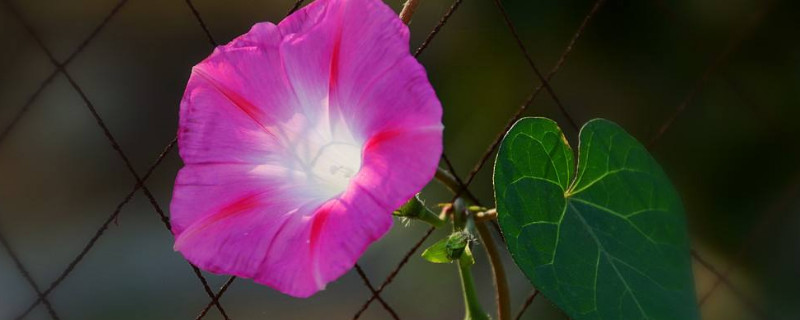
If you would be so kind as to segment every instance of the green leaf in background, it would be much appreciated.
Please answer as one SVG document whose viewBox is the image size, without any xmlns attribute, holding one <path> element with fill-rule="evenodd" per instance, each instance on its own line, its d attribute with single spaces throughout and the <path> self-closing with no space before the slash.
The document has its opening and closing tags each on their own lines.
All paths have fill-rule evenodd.
<svg viewBox="0 0 800 320">
<path fill-rule="evenodd" d="M 616 124 L 600 119 L 590 121 L 581 129 L 577 177 L 574 171 L 573 153 L 557 124 L 546 118 L 524 118 L 517 122 L 506 135 L 499 150 L 494 171 L 494 181 L 499 223 L 514 261 L 537 288 L 571 317 L 577 319 L 698 319 L 684 212 L 680 199 L 663 171 L 642 145 Z"/>
</svg>

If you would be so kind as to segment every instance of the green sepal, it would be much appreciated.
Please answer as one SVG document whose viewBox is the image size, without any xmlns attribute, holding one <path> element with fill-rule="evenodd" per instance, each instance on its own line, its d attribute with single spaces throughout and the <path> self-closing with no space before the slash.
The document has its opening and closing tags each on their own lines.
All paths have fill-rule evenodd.
<svg viewBox="0 0 800 320">
<path fill-rule="evenodd" d="M 434 263 L 448 263 L 460 259 L 465 256 L 468 256 L 468 260 L 472 261 L 470 264 L 474 263 L 474 259 L 469 248 L 470 236 L 464 232 L 455 232 L 448 237 L 437 242 L 428 248 L 422 253 L 422 257 L 428 261 Z"/>
<path fill-rule="evenodd" d="M 393 215 L 398 217 L 419 220 L 430 224 L 436 227 L 441 227 L 445 225 L 445 221 L 439 218 L 439 215 L 429 209 L 425 206 L 423 201 L 419 198 L 419 194 L 414 195 L 408 202 L 393 212 Z"/>
</svg>

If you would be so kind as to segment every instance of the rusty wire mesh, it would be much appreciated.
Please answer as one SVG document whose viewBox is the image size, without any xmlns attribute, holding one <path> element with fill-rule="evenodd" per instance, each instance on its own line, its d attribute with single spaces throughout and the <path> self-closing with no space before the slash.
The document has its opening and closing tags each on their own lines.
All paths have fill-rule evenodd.
<svg viewBox="0 0 800 320">
<path fill-rule="evenodd" d="M 57 59 L 47 44 L 38 34 L 34 25 L 23 16 L 9 0 L 4 0 L 5 8 L 25 30 L 47 57 L 54 69 L 21 106 L 0 134 L 0 144 L 24 117 L 37 99 L 58 74 L 63 75 L 91 114 L 106 140 L 135 181 L 129 192 L 118 203 L 113 211 L 93 233 L 84 246 L 54 280 L 44 287 L 39 285 L 6 237 L 0 233 L 0 243 L 13 261 L 18 272 L 36 293 L 37 298 L 25 306 L 13 319 L 25 319 L 41 303 L 51 319 L 62 319 L 48 298 L 79 266 L 112 224 L 116 222 L 122 209 L 139 191 L 143 194 L 168 231 L 170 227 L 168 215 L 145 184 L 153 172 L 174 149 L 177 137 L 169 141 L 144 174 L 138 172 L 98 111 L 93 101 L 66 67 L 74 61 L 129 1 L 120 0 L 76 48 L 63 60 Z M 484 152 L 465 179 L 461 179 L 445 153 L 443 161 L 461 184 L 462 192 L 469 192 L 468 188 L 496 150 L 504 132 L 521 117 L 543 92 L 550 96 L 571 129 L 577 132 L 579 125 L 550 82 L 566 62 L 597 14 L 608 1 L 597 0 L 587 7 L 585 15 L 555 63 L 547 73 L 543 73 L 529 52 L 523 39 L 500 0 L 492 0 L 527 65 L 538 81 L 522 104 Z M 760 319 L 772 318 L 767 310 L 741 290 L 729 277 L 734 267 L 739 264 L 756 239 L 764 236 L 770 226 L 786 215 L 792 200 L 797 197 L 800 181 L 796 178 L 774 202 L 768 206 L 760 221 L 747 236 L 729 264 L 725 266 L 714 266 L 695 249 L 691 255 L 698 263 L 694 266 L 706 269 L 715 276 L 710 289 L 697 293 L 701 307 L 723 286 L 727 287 L 743 305 Z M 682 100 L 661 124 L 656 132 L 647 142 L 651 149 L 673 126 L 714 76 L 736 93 L 737 97 L 752 106 L 758 104 L 743 92 L 731 76 L 718 70 L 765 17 L 773 4 L 765 1 L 759 11 L 753 13 L 751 19 L 730 33 L 730 37 L 692 85 Z M 433 233 L 434 229 L 430 228 L 413 245 L 376 288 L 360 265 L 356 264 L 355 270 L 371 294 L 351 318 L 358 319 L 376 299 L 386 312 L 384 316 L 399 319 L 401 314 L 382 298 L 381 294 L 392 283 L 418 250 Z M 220 299 L 235 282 L 236 277 L 230 277 L 215 291 L 198 268 L 189 264 L 190 269 L 201 285 L 209 301 L 198 311 L 196 319 L 203 319 L 211 309 L 216 309 L 225 320 L 230 318 Z M 463 0 L 454 0 L 416 51 L 415 56 L 421 55 L 462 5 Z M 212 49 L 218 44 L 202 14 L 190 0 L 185 2 Z M 520 319 L 534 300 L 541 296 L 534 288 L 517 311 L 516 319 Z M 675 19 L 678 14 L 668 4 L 658 0 L 651 0 L 665 16 Z M 300 8 L 305 0 L 297 0 L 290 4 L 287 15 Z M 335 318 L 350 316 L 337 314 Z M 755 113 L 760 111 L 758 107 L 753 107 Z M 509 264 L 505 268 L 515 268 Z"/>
</svg>

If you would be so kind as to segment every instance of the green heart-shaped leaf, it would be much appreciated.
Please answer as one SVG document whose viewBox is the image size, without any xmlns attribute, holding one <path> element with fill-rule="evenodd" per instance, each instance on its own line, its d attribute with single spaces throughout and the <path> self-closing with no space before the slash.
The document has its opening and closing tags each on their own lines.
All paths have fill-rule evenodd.
<svg viewBox="0 0 800 320">
<path fill-rule="evenodd" d="M 577 174 L 575 178 L 573 153 L 557 124 L 546 118 L 524 118 L 517 122 L 506 135 L 499 150 L 494 171 L 495 192 L 499 222 L 515 262 L 538 289 L 574 319 L 698 319 L 684 213 L 680 199 L 663 171 L 642 145 L 616 124 L 600 119 L 589 121 L 581 130 Z"/>
</svg>

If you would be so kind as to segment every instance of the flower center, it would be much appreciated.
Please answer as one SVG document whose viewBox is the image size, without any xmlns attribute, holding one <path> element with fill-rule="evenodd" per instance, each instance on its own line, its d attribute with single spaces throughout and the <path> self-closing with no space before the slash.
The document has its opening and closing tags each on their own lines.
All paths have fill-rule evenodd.
<svg viewBox="0 0 800 320">
<path fill-rule="evenodd" d="M 361 166 L 361 146 L 354 143 L 332 141 L 321 146 L 309 163 L 309 172 L 313 179 L 317 180 L 326 195 L 331 196 L 338 194 L 345 191 L 350 181 L 358 172 Z"/>
<path fill-rule="evenodd" d="M 305 194 L 321 201 L 327 200 L 336 196 L 346 190 L 351 179 L 355 177 L 361 168 L 363 139 L 356 138 L 344 121 L 337 117 L 332 120 L 328 115 L 313 115 L 309 118 L 305 113 L 299 112 L 273 131 L 279 138 L 286 151 L 279 160 L 284 167 L 294 172 L 303 172 L 301 176 L 287 176 L 288 180 L 303 177 L 301 181 L 297 181 Z"/>
</svg>

